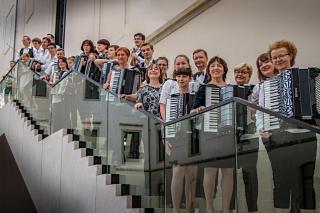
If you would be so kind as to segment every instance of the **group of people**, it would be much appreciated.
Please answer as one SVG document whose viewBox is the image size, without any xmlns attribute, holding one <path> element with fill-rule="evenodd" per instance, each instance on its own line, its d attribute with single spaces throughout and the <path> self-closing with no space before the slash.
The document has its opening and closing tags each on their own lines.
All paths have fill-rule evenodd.
<svg viewBox="0 0 320 213">
<path fill-rule="evenodd" d="M 56 80 L 66 75 L 71 69 L 74 63 L 75 57 L 73 56 L 66 58 L 64 50 L 60 46 L 55 43 L 54 36 L 50 33 L 41 39 L 37 37 L 32 39 L 27 35 L 23 35 L 22 42 L 23 46 L 17 53 L 17 58 L 22 62 L 29 65 L 31 60 L 35 63 L 31 67 L 37 72 L 42 75 L 40 79 L 46 80 L 52 84 Z M 14 61 L 10 61 L 10 66 L 14 66 L 16 61 L 12 60 Z M 58 75 L 55 80 L 54 74 Z"/>
<path fill-rule="evenodd" d="M 112 76 L 112 72 L 105 73 L 103 68 L 106 63 L 117 63 L 117 69 L 123 70 L 127 69 L 142 68 L 146 69 L 145 75 L 138 91 L 133 94 L 120 94 L 120 97 L 135 102 L 135 108 L 141 108 L 155 116 L 165 120 L 166 116 L 166 104 L 172 94 L 183 93 L 190 93 L 190 83 L 192 82 L 199 86 L 195 94 L 195 99 L 191 112 L 201 112 L 206 106 L 205 101 L 206 95 L 205 88 L 213 85 L 220 88 L 227 86 L 227 81 L 226 77 L 229 70 L 227 63 L 223 58 L 216 56 L 210 58 L 204 49 L 196 49 L 192 55 L 196 71 L 192 70 L 190 60 L 186 54 L 179 54 L 174 59 L 172 76 L 170 79 L 168 72 L 169 61 L 165 56 L 153 58 L 154 50 L 153 45 L 145 41 L 145 36 L 141 33 L 135 33 L 134 38 L 135 46 L 131 50 L 126 47 L 120 47 L 116 45 L 111 45 L 107 39 L 98 39 L 96 47 L 91 40 L 84 40 L 81 45 L 81 51 L 79 55 L 91 60 L 100 71 L 98 82 L 103 89 L 109 89 Z M 273 172 L 274 186 L 274 207 L 279 212 L 315 212 L 315 196 L 313 186 L 313 177 L 315 166 L 316 148 L 315 135 L 311 134 L 307 137 L 298 133 L 291 135 L 287 132 L 287 137 L 295 138 L 304 137 L 309 143 L 301 143 L 299 149 L 304 150 L 306 154 L 301 155 L 299 161 L 292 161 L 299 152 L 294 148 L 281 147 L 275 151 L 266 145 Z M 31 57 L 38 61 L 35 69 L 44 73 L 42 78 L 52 82 L 52 67 L 57 64 L 61 77 L 75 67 L 75 57 L 65 57 L 64 50 L 55 44 L 53 35 L 49 34 L 41 39 L 35 38 L 31 40 L 29 36 L 24 36 L 22 41 L 24 46 L 19 52 L 21 61 L 26 63 Z M 297 48 L 293 43 L 285 40 L 280 40 L 271 44 L 266 52 L 258 56 L 256 60 L 256 66 L 259 82 L 254 88 L 251 95 L 253 103 L 265 107 L 264 98 L 265 93 L 263 85 L 266 80 L 277 75 L 283 71 L 294 66 L 297 53 Z M 222 212 L 229 212 L 234 188 L 234 168 L 230 166 L 216 168 L 208 167 L 204 169 L 204 190 L 208 213 L 214 213 L 213 200 L 218 170 L 222 169 Z M 183 182 L 185 178 L 186 190 L 186 204 L 187 212 L 193 212 L 194 206 L 197 166 L 184 166 L 174 165 L 171 186 L 173 209 L 175 213 L 179 212 L 183 188 Z M 253 73 L 253 67 L 247 63 L 241 63 L 233 69 L 235 82 L 239 85 L 248 84 Z M 257 112 L 256 127 L 265 144 L 276 144 L 281 136 L 281 132 L 265 130 Z M 247 198 L 248 212 L 257 212 L 258 188 Z M 253 172 L 247 174 L 254 183 L 244 183 L 258 187 L 256 167 Z M 81 60 L 80 65 L 85 66 L 87 60 Z M 287 181 L 289 175 L 291 181 Z"/>
</svg>

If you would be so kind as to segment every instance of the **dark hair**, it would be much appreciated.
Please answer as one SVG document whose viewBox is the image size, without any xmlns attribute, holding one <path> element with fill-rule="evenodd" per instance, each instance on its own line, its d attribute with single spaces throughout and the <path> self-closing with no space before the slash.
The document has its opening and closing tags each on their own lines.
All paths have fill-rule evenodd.
<svg viewBox="0 0 320 213">
<path fill-rule="evenodd" d="M 223 81 L 227 80 L 226 79 L 227 74 L 228 70 L 228 67 L 226 61 L 218 56 L 215 56 L 209 60 L 206 70 L 206 73 L 210 74 L 209 75 L 208 82 L 211 81 L 212 77 L 211 79 L 211 75 L 209 69 L 210 65 L 214 63 L 215 62 L 216 62 L 220 63 L 223 67 L 224 71 L 223 76 Z"/>
<path fill-rule="evenodd" d="M 153 51 L 153 45 L 149 43 L 143 43 L 140 48 L 140 49 L 145 46 L 149 46 Z"/>
<path fill-rule="evenodd" d="M 174 63 L 176 63 L 177 58 L 181 57 L 185 59 L 189 65 L 190 67 L 190 61 L 188 57 L 189 56 L 187 56 L 184 54 L 180 54 L 176 56 L 174 60 Z M 173 78 L 175 79 L 177 74 L 177 70 L 174 69 L 173 72 Z"/>
<path fill-rule="evenodd" d="M 40 45 L 41 43 L 42 42 L 40 38 L 36 37 L 32 39 L 32 42 L 38 42 Z"/>
<path fill-rule="evenodd" d="M 87 39 L 83 41 L 81 45 L 81 50 L 84 51 L 83 46 L 85 45 L 89 45 L 91 47 L 90 50 L 91 53 L 94 52 L 94 45 L 92 41 L 88 39 Z"/>
<path fill-rule="evenodd" d="M 141 40 L 145 40 L 145 35 L 139 32 L 139 33 L 134 34 L 134 37 L 139 36 L 143 39 Z"/>
<path fill-rule="evenodd" d="M 263 75 L 260 69 L 259 61 L 264 62 L 271 61 L 270 57 L 268 53 L 264 53 L 260 54 L 256 60 L 256 64 L 258 73 L 258 77 L 259 81 L 260 82 L 264 81 L 266 78 L 267 77 Z M 277 69 L 275 68 L 274 67 L 274 71 L 276 74 L 279 73 Z"/>
<path fill-rule="evenodd" d="M 107 48 L 114 48 L 116 50 L 120 47 L 117 45 L 111 45 Z"/>
<path fill-rule="evenodd" d="M 54 40 L 55 36 L 53 34 L 49 33 L 48 32 L 47 37 L 48 35 L 51 36 Z"/>
<path fill-rule="evenodd" d="M 196 53 L 203 52 L 206 58 L 208 59 L 208 57 L 207 52 L 203 49 L 196 49 L 193 53 L 193 57 Z"/>
<path fill-rule="evenodd" d="M 45 37 L 43 37 L 42 40 L 44 40 L 48 41 L 49 45 L 51 42 L 51 40 L 49 38 Z"/>
<path fill-rule="evenodd" d="M 48 48 L 50 46 L 54 46 L 54 48 L 56 48 L 56 44 L 52 42 L 50 44 L 49 42 Z"/>
<path fill-rule="evenodd" d="M 101 39 L 97 41 L 97 44 L 102 44 L 107 46 L 107 49 L 110 45 L 110 42 L 106 39 Z"/>
<path fill-rule="evenodd" d="M 31 41 L 31 38 L 27 35 L 23 35 L 23 39 L 24 37 L 27 38 L 28 41 Z"/>
<path fill-rule="evenodd" d="M 67 58 L 66 57 L 62 57 L 58 59 L 58 67 L 59 65 L 59 61 L 62 60 L 65 64 L 66 62 L 66 66 L 68 70 L 70 69 L 67 62 Z"/>
<path fill-rule="evenodd" d="M 192 77 L 192 72 L 191 68 L 181 68 L 176 71 L 176 76 L 181 75 L 188 75 L 186 76 Z"/>
<path fill-rule="evenodd" d="M 150 84 L 150 79 L 148 75 L 148 73 L 149 69 L 153 67 L 154 66 L 156 66 L 158 69 L 160 73 L 159 79 L 158 79 L 161 84 L 163 83 L 162 72 L 159 68 L 155 63 L 153 63 L 149 65 L 145 74 L 145 78 L 148 84 L 149 82 Z"/>
<path fill-rule="evenodd" d="M 166 61 L 167 65 L 169 65 L 169 62 L 167 58 L 163 56 L 161 56 L 156 59 L 156 63 L 158 63 L 158 61 L 162 60 Z"/>
<path fill-rule="evenodd" d="M 57 51 L 63 51 L 64 53 L 64 49 L 60 48 L 58 48 Z"/>
</svg>

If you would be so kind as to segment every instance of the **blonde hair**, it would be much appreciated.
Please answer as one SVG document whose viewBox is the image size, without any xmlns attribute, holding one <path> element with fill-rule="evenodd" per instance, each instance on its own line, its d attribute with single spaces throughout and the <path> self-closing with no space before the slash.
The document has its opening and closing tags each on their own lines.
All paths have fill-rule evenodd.
<svg viewBox="0 0 320 213">
<path fill-rule="evenodd" d="M 241 70 L 245 68 L 247 71 L 248 69 L 248 71 L 250 78 L 253 72 L 253 69 L 251 65 L 247 63 L 243 63 L 236 65 L 236 67 L 234 68 L 234 72 L 235 72 L 239 70 Z"/>
</svg>

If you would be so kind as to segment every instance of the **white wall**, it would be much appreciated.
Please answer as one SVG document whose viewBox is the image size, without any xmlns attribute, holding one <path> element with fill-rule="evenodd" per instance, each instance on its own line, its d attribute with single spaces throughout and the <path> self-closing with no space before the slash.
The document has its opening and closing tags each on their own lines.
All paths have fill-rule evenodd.
<svg viewBox="0 0 320 213">
<path fill-rule="evenodd" d="M 268 45 L 274 41 L 280 39 L 287 39 L 294 42 L 298 48 L 298 53 L 296 63 L 297 66 L 320 66 L 319 54 L 320 46 L 320 42 L 319 38 L 320 34 L 320 15 L 319 11 L 320 5 L 320 0 L 308 0 L 304 1 L 296 0 L 240 0 L 222 0 L 211 8 L 168 37 L 157 44 L 155 48 L 157 55 L 167 55 L 172 62 L 177 54 L 183 53 L 188 54 L 191 58 L 193 50 L 197 48 L 203 48 L 207 50 L 210 57 L 217 55 L 226 59 L 230 70 L 226 81 L 233 82 L 233 70 L 234 66 L 242 62 L 247 62 L 255 66 L 256 57 L 261 53 L 267 51 Z M 254 71 L 253 81 L 258 81 Z"/>
<path fill-rule="evenodd" d="M 196 0 L 160 0 L 101 0 L 68 0 L 67 5 L 66 30 L 66 53 L 70 55 L 79 54 L 81 42 L 85 39 L 91 39 L 96 42 L 99 38 L 107 38 L 110 42 L 129 47 L 133 47 L 133 35 L 137 32 L 142 32 L 147 36 L 194 2 Z"/>
<path fill-rule="evenodd" d="M 230 71 L 237 63 L 246 62 L 254 65 L 256 57 L 261 53 L 267 50 L 268 45 L 273 41 L 284 38 L 295 42 L 298 48 L 297 65 L 320 66 L 318 54 L 320 47 L 319 37 L 320 31 L 320 14 L 318 10 L 320 6 L 320 0 L 308 0 L 304 1 L 296 0 L 240 0 L 222 0 L 159 43 L 155 47 L 155 56 L 165 55 L 171 60 L 171 72 L 173 59 L 177 54 L 184 53 L 191 57 L 193 50 L 197 48 L 205 48 L 211 57 L 218 54 L 228 62 Z M 91 39 L 96 41 L 100 38 L 108 38 L 110 42 L 129 47 L 133 47 L 133 33 L 142 32 L 148 35 L 186 8 L 196 0 L 107 0 L 67 0 L 66 32 L 66 55 L 79 54 L 81 42 L 85 39 Z M 42 37 L 48 32 L 54 32 L 55 8 L 55 0 L 18 0 L 18 20 L 16 46 L 21 47 L 21 38 L 23 34 Z M 0 0 L 1 5 L 0 24 L 0 69 L 0 74 L 4 72 L 4 67 L 8 67 L 8 62 L 12 56 L 12 50 L 4 48 L 4 39 L 5 17 L 15 1 L 11 0 Z M 231 70 L 227 80 L 233 82 Z M 254 74 L 253 81 L 258 80 Z"/>
<path fill-rule="evenodd" d="M 0 3 L 1 4 L 0 11 L 0 75 L 1 77 L 5 73 L 4 69 L 8 70 L 9 68 L 9 62 L 12 58 L 13 54 L 13 49 L 8 46 L 13 46 L 14 42 L 15 20 L 16 9 L 15 5 L 15 1 L 11 0 L 1 0 Z"/>
<path fill-rule="evenodd" d="M 42 38 L 44 36 L 48 33 L 54 33 L 55 28 L 56 0 L 18 0 L 16 6 L 16 0 L 0 0 L 1 7 L 0 14 L 0 39 L 4 34 L 4 32 L 8 32 L 5 40 L 1 39 L 0 42 L 0 59 L 0 74 L 4 74 L 8 69 L 9 65 L 9 61 L 12 60 L 13 53 L 13 49 L 8 47 L 5 43 L 9 43 L 13 48 L 15 42 L 16 51 L 20 49 L 22 45 L 22 35 L 29 35 L 31 38 L 38 37 Z M 2 24 L 6 22 L 6 17 L 13 16 L 12 27 L 8 25 Z M 15 20 L 15 8 L 17 5 L 18 9 L 16 27 L 14 26 Z M 16 29 L 16 40 L 14 42 L 14 33 Z"/>
</svg>

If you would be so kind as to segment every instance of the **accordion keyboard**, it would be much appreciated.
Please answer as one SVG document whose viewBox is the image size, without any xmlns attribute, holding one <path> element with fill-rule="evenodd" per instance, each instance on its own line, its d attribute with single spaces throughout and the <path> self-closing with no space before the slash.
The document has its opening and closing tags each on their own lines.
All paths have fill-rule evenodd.
<svg viewBox="0 0 320 213">
<path fill-rule="evenodd" d="M 204 114 L 204 131 L 207 132 L 218 132 L 219 112 L 219 110 L 218 109 L 214 109 Z M 213 105 L 218 104 L 220 100 L 220 88 L 207 86 L 205 92 L 206 92 L 205 96 L 206 98 L 205 103 L 206 101 L 206 107 Z"/>
<path fill-rule="evenodd" d="M 267 108 L 272 110 L 276 112 L 280 112 L 280 79 L 279 77 L 275 77 L 265 82 L 264 81 L 263 87 L 264 85 L 264 97 L 265 95 L 264 106 Z M 275 117 L 268 114 L 264 113 L 263 118 L 264 129 L 267 130 L 277 129 L 280 128 L 280 124 L 279 119 Z"/>
</svg>

